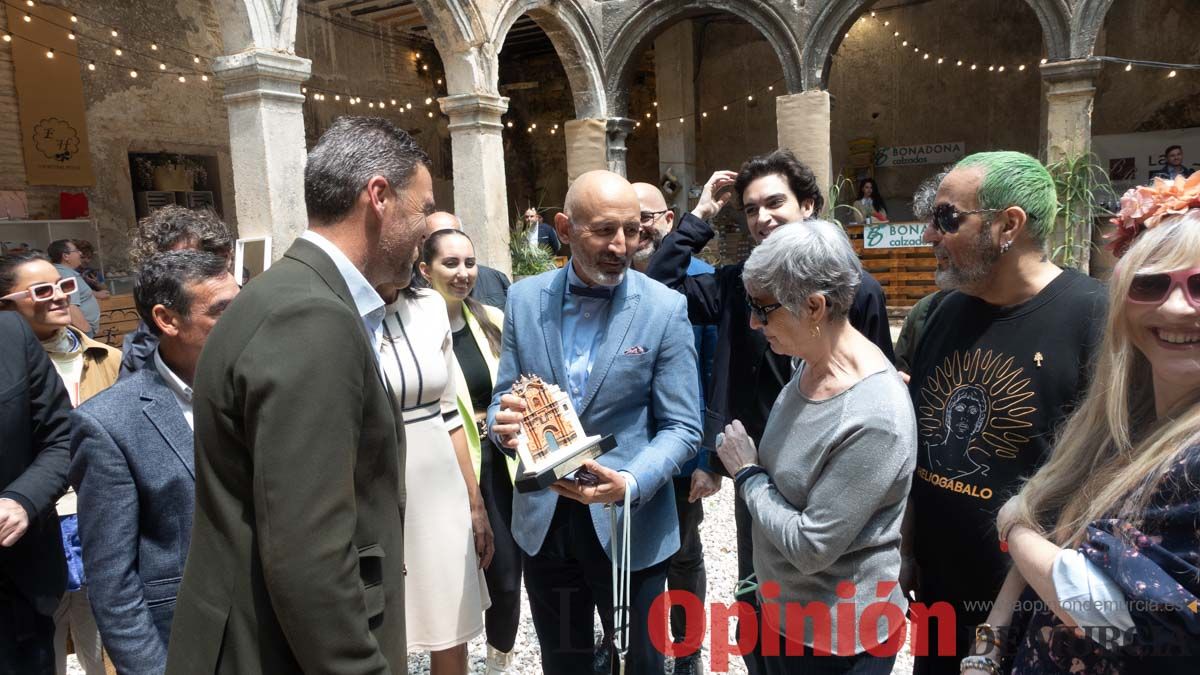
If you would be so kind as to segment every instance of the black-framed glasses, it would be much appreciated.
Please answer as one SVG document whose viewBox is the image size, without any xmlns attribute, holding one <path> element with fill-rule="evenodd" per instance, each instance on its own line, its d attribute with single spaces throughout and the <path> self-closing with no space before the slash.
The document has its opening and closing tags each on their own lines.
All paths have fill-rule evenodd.
<svg viewBox="0 0 1200 675">
<path fill-rule="evenodd" d="M 0 300 L 16 300 L 23 296 L 27 296 L 35 302 L 50 301 L 55 295 L 55 288 L 65 295 L 69 296 L 78 292 L 78 283 L 76 277 L 71 276 L 62 278 L 56 282 L 46 282 L 33 284 L 26 289 L 0 297 Z"/>
<path fill-rule="evenodd" d="M 669 211 L 671 209 L 664 209 L 664 210 L 649 212 L 651 211 L 644 211 L 640 212 L 640 222 L 643 224 L 649 224 Z"/>
<path fill-rule="evenodd" d="M 783 307 L 783 304 L 778 302 L 763 306 L 757 304 L 753 298 L 747 294 L 746 301 L 752 313 L 762 325 L 767 325 L 769 315 L 773 312 Z"/>
<path fill-rule="evenodd" d="M 951 204 L 940 204 L 934 207 L 931 219 L 932 226 L 944 234 L 955 234 L 968 216 L 978 214 L 999 212 L 1004 209 L 983 209 L 960 211 Z"/>
</svg>

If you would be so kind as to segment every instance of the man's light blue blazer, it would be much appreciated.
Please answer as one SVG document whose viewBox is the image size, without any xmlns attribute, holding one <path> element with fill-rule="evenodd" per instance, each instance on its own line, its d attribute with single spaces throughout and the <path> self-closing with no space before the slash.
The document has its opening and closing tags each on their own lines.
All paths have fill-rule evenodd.
<svg viewBox="0 0 1200 675">
<path fill-rule="evenodd" d="M 618 446 L 598 459 L 603 466 L 630 473 L 636 482 L 633 508 L 631 566 L 636 571 L 665 560 L 679 548 L 679 533 L 672 478 L 697 451 L 701 432 L 696 354 L 684 296 L 631 269 L 614 291 L 608 324 L 597 347 L 585 394 L 577 411 L 587 435 L 614 435 Z M 562 308 L 568 273 L 566 267 L 517 282 L 510 288 L 505 315 L 501 355 L 487 422 L 492 427 L 500 398 L 520 375 L 536 375 L 567 390 L 567 377 L 562 344 Z M 515 540 L 528 555 L 538 554 L 560 497 L 549 489 L 532 493 L 514 493 L 512 530 Z M 590 506 L 593 525 L 602 547 L 611 555 L 609 518 L 600 504 Z"/>
</svg>

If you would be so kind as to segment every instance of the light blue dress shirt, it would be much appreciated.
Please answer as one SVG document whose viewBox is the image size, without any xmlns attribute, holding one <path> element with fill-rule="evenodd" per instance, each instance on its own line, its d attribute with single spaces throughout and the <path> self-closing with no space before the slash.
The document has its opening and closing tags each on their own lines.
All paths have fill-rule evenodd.
<svg viewBox="0 0 1200 675">
<path fill-rule="evenodd" d="M 605 338 L 612 303 L 611 298 L 600 298 L 573 294 L 570 289 L 572 285 L 587 286 L 575 273 L 573 259 L 568 263 L 567 276 L 568 285 L 564 292 L 561 329 L 564 365 L 566 369 L 568 393 L 577 412 L 581 410 L 583 400 L 587 393 L 588 381 L 595 359 L 595 352 Z M 630 472 L 620 471 L 626 481 L 631 503 L 637 505 L 639 492 L 636 480 Z"/>
<path fill-rule="evenodd" d="M 329 256 L 346 283 L 358 312 L 371 339 L 372 352 L 378 362 L 382 333 L 382 325 L 386 310 L 385 302 L 364 276 L 342 251 L 325 237 L 311 230 L 306 230 L 299 237 L 314 244 Z"/>
<path fill-rule="evenodd" d="M 587 286 L 574 272 L 573 261 L 568 268 L 568 286 L 564 293 L 562 312 L 563 359 L 567 375 L 568 393 L 576 410 L 580 410 L 587 391 L 588 380 L 595 360 L 595 351 L 604 339 L 611 307 L 611 299 L 576 295 L 570 291 L 570 285 Z"/>
</svg>

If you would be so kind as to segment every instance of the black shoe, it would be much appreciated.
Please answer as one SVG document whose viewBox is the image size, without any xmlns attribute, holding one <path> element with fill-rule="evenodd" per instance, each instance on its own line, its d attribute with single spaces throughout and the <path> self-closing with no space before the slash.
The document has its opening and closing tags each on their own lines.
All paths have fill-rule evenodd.
<svg viewBox="0 0 1200 675">
<path fill-rule="evenodd" d="M 703 675 L 703 665 L 701 661 L 699 653 L 684 657 L 677 657 L 674 662 L 673 675 Z"/>
<path fill-rule="evenodd" d="M 611 675 L 612 661 L 612 653 L 611 646 L 608 641 L 602 638 L 594 647 L 593 662 L 592 666 L 594 675 Z"/>
</svg>

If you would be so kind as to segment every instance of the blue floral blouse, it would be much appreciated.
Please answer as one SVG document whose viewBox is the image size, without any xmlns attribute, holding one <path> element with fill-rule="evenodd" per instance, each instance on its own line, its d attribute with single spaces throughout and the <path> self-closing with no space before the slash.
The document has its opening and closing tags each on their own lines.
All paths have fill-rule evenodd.
<svg viewBox="0 0 1200 675">
<path fill-rule="evenodd" d="M 1088 526 L 1088 538 L 1077 548 L 1123 590 L 1135 628 L 1122 647 L 1114 641 L 1116 629 L 1067 627 L 1046 608 L 1016 614 L 1012 626 L 1023 628 L 1013 663 L 1013 674 L 1083 673 L 1100 675 L 1138 673 L 1200 673 L 1200 446 L 1193 446 L 1182 452 L 1152 496 L 1139 528 L 1127 521 L 1116 519 L 1097 520 Z M 1036 601 L 1037 597 L 1029 588 L 1023 600 Z M 1034 602 L 1022 602 L 1024 607 L 1042 606 Z"/>
</svg>

